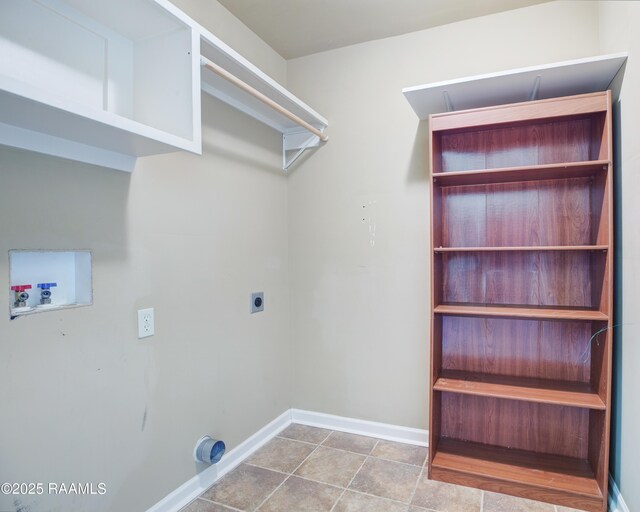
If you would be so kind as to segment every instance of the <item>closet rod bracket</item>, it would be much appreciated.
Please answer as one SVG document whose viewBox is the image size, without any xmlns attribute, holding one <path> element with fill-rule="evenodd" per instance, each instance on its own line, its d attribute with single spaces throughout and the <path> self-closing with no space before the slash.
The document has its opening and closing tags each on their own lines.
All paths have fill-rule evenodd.
<svg viewBox="0 0 640 512">
<path fill-rule="evenodd" d="M 286 172 L 293 163 L 308 149 L 319 146 L 323 143 L 318 136 L 310 133 L 306 130 L 296 130 L 283 133 L 282 158 L 283 156 L 283 170 Z"/>
</svg>

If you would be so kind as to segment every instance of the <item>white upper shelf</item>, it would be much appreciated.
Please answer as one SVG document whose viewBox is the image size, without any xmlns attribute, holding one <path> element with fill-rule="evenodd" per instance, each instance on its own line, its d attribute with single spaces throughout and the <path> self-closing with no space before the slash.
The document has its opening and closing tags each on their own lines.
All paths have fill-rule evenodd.
<svg viewBox="0 0 640 512">
<path fill-rule="evenodd" d="M 454 110 L 462 110 L 541 99 L 602 91 L 612 88 L 614 101 L 619 93 L 620 80 L 615 80 L 619 72 L 623 71 L 627 57 L 627 53 L 620 53 L 505 71 L 404 88 L 403 93 L 420 119 L 428 119 L 428 115 Z"/>
<path fill-rule="evenodd" d="M 201 154 L 201 89 L 215 96 L 283 133 L 283 166 L 286 170 L 305 149 L 319 145 L 327 137 L 322 133 L 329 122 L 167 0 L 0 0 L 0 144 L 126 171 L 133 171 L 137 157 L 182 150 Z M 236 86 L 210 71 L 211 63 L 218 65 L 227 76 L 237 77 Z M 245 84 L 262 94 L 255 94 L 275 106 L 275 111 L 239 87 Z M 201 68 L 201 55 L 209 61 L 208 68 Z"/>
<path fill-rule="evenodd" d="M 126 171 L 133 171 L 137 157 L 181 150 L 201 153 L 200 86 L 199 37 L 184 15 L 167 0 L 1 0 L 0 6 L 0 144 Z"/>
<path fill-rule="evenodd" d="M 239 54 L 202 26 L 194 22 L 196 29 L 201 34 L 201 55 L 218 65 L 275 102 L 321 131 L 328 127 L 328 121 L 258 68 Z M 300 126 L 221 77 L 206 69 L 202 69 L 201 86 L 203 91 L 229 104 L 284 134 L 297 132 L 301 130 Z"/>
</svg>

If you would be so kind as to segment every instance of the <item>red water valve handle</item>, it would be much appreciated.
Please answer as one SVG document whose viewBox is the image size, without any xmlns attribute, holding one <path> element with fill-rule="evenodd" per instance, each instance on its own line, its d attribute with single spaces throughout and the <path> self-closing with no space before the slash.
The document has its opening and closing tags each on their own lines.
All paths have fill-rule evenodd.
<svg viewBox="0 0 640 512">
<path fill-rule="evenodd" d="M 15 286 L 11 286 L 11 290 L 17 292 L 22 292 L 26 290 L 30 289 L 33 287 L 30 285 L 17 285 Z"/>
</svg>

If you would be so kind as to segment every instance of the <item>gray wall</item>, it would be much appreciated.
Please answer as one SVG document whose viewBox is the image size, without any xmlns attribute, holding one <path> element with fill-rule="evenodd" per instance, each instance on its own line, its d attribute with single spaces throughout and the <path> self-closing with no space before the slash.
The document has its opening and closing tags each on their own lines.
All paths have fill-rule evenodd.
<svg viewBox="0 0 640 512">
<path fill-rule="evenodd" d="M 203 99 L 204 156 L 181 153 L 140 159 L 133 175 L 2 147 L 0 151 L 0 289 L 9 290 L 7 252 L 11 249 L 57 249 L 90 248 L 93 253 L 94 304 L 90 307 L 35 315 L 8 321 L 8 293 L 0 294 L 0 482 L 106 482 L 108 493 L 103 497 L 59 498 L 48 496 L 10 498 L 0 494 L 0 510 L 45 511 L 143 511 L 201 470 L 191 459 L 194 442 L 206 432 L 224 439 L 229 450 L 290 407 L 290 371 L 286 178 L 281 174 L 280 134 L 206 95 Z M 156 335 L 145 340 L 137 340 L 136 309 L 155 307 Z M 252 55 L 255 64 L 277 75 L 284 62 L 273 50 L 268 60 Z M 265 291 L 266 311 L 259 315 L 249 315 L 250 292 Z M 255 35 L 245 29 L 245 46 L 264 52 Z M 232 31 L 237 41 L 243 35 L 237 19 Z M 212 6 L 213 2 L 190 2 L 190 8 Z"/>
<path fill-rule="evenodd" d="M 288 87 L 330 119 L 330 142 L 292 173 L 289 180 L 289 219 L 291 286 L 291 324 L 294 353 L 294 407 L 421 428 L 428 426 L 429 230 L 427 122 L 420 122 L 401 93 L 403 87 L 496 71 L 590 56 L 599 54 L 597 2 L 553 2 L 309 56 L 288 61 Z"/>
</svg>

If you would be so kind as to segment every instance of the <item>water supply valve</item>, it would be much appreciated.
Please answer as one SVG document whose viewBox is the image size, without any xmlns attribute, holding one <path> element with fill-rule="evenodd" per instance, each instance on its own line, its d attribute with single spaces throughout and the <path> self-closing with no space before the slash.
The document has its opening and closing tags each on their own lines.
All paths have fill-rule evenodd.
<svg viewBox="0 0 640 512">
<path fill-rule="evenodd" d="M 16 286 L 11 286 L 11 290 L 15 292 L 14 303 L 14 308 L 22 307 L 27 307 L 26 301 L 28 300 L 29 296 L 26 290 L 33 288 L 31 285 L 14 285 Z"/>
<path fill-rule="evenodd" d="M 41 291 L 40 305 L 48 304 L 51 304 L 51 293 L 50 288 L 57 287 L 57 283 L 38 283 L 37 286 Z"/>
</svg>

